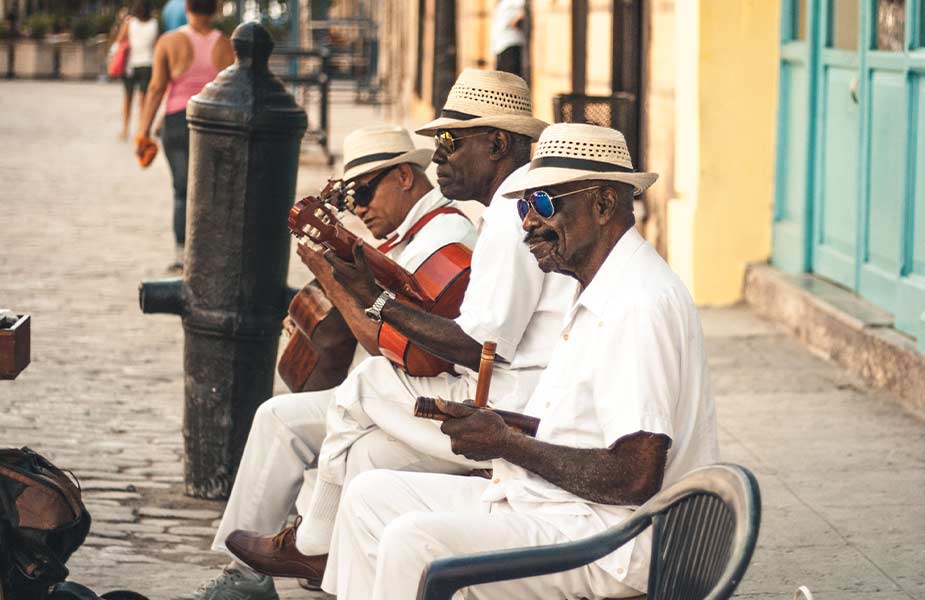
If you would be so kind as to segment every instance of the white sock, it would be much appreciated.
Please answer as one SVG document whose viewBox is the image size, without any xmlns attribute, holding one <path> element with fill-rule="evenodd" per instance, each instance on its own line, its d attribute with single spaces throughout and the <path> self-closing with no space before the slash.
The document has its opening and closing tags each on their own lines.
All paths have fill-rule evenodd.
<svg viewBox="0 0 925 600">
<path fill-rule="evenodd" d="M 323 481 L 319 479 L 315 485 L 307 514 L 303 515 L 303 519 L 297 531 L 296 540 L 296 546 L 299 552 L 308 556 L 327 554 L 329 549 L 342 490 L 341 486 Z"/>
</svg>

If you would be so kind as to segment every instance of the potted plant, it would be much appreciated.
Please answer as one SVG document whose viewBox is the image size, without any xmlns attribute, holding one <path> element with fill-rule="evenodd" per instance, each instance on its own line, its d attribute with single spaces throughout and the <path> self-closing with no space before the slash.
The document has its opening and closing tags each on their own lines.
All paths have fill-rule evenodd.
<svg viewBox="0 0 925 600">
<path fill-rule="evenodd" d="M 71 23 L 71 39 L 62 43 L 60 47 L 60 76 L 65 79 L 94 79 L 99 72 L 101 59 L 101 45 L 91 38 L 95 36 L 97 24 L 97 19 L 91 15 L 75 17 Z"/>
<path fill-rule="evenodd" d="M 14 70 L 17 77 L 33 78 L 54 77 L 54 47 L 46 42 L 45 37 L 52 27 L 54 21 L 50 15 L 38 13 L 29 17 L 25 22 L 25 28 L 28 33 L 28 37 L 17 39 L 15 43 Z"/>
</svg>

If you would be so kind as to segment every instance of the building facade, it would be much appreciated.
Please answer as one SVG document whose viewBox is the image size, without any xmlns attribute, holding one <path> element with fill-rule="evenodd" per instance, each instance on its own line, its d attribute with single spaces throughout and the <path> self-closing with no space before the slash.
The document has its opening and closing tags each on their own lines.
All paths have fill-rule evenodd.
<svg viewBox="0 0 925 600">
<path fill-rule="evenodd" d="M 812 273 L 839 284 L 895 315 L 896 328 L 925 344 L 925 104 L 925 0 L 532 0 L 529 4 L 528 77 L 537 116 L 549 121 L 567 120 L 559 100 L 569 96 L 617 97 L 636 104 L 619 123 L 635 132 L 634 158 L 641 168 L 661 173 L 660 181 L 646 194 L 641 229 L 684 279 L 700 304 L 729 304 L 740 300 L 746 265 L 765 260 L 790 273 Z M 427 120 L 442 103 L 440 89 L 453 79 L 436 77 L 440 68 L 493 67 L 489 38 L 494 0 L 390 0 L 400 17 L 382 47 L 402 69 L 382 73 L 408 122 Z M 450 35 L 440 31 L 439 12 L 449 4 L 456 22 Z"/>
</svg>

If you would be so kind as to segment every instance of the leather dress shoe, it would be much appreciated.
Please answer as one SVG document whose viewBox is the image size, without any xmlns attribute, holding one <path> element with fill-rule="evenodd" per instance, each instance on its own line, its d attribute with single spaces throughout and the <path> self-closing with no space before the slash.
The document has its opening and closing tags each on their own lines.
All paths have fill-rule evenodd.
<svg viewBox="0 0 925 600">
<path fill-rule="evenodd" d="M 285 528 L 275 535 L 263 535 L 253 531 L 235 530 L 226 539 L 225 544 L 228 550 L 239 560 L 259 573 L 275 577 L 302 578 L 319 584 L 324 572 L 328 555 L 308 556 L 301 554 L 296 547 L 296 531 L 301 521 L 299 516 L 294 525 Z"/>
</svg>

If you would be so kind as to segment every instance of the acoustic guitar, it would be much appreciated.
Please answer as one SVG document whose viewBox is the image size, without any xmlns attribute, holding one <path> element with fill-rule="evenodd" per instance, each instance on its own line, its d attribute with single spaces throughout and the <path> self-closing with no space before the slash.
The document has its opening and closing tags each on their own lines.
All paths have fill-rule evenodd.
<svg viewBox="0 0 925 600">
<path fill-rule="evenodd" d="M 459 316 L 459 310 L 469 278 L 471 250 L 462 243 L 450 243 L 436 250 L 411 274 L 383 253 L 368 246 L 364 248 L 367 262 L 378 284 L 396 294 L 397 300 L 415 305 L 430 313 L 449 318 Z M 298 238 L 306 238 L 332 251 L 343 260 L 353 262 L 353 248 L 359 238 L 341 224 L 333 207 L 320 197 L 308 197 L 299 201 L 289 212 L 289 230 Z M 429 377 L 452 369 L 451 364 L 414 344 L 389 324 L 382 323 L 379 330 L 378 341 L 380 353 L 411 375 Z M 293 300 L 289 313 L 299 331 L 309 335 L 312 342 L 320 329 L 313 324 L 323 322 L 335 309 L 325 297 L 323 303 L 313 291 L 304 288 Z M 290 354 L 308 354 L 303 346 L 290 352 L 288 346 L 283 358 Z M 326 358 L 310 356 L 308 360 L 315 360 L 314 370 Z M 343 370 L 348 367 L 353 353 L 352 347 Z M 280 372 L 285 381 L 283 359 L 280 360 Z M 303 356 L 300 360 L 303 365 L 309 364 Z M 291 371 L 292 361 L 288 361 L 287 370 Z M 297 344 L 305 346 L 301 340 Z"/>
</svg>

